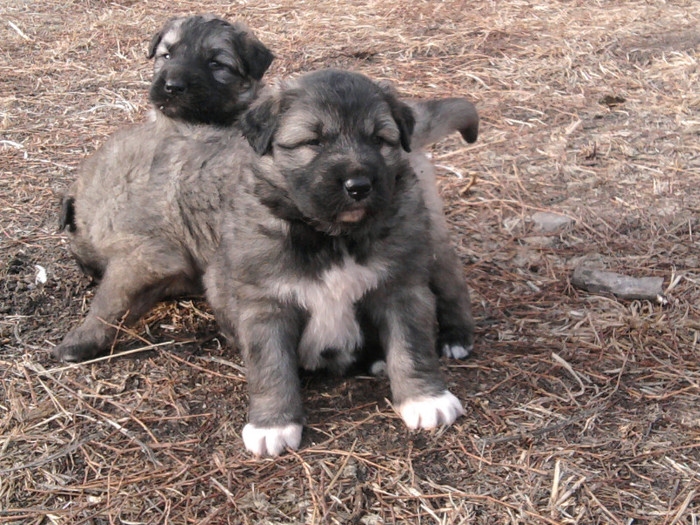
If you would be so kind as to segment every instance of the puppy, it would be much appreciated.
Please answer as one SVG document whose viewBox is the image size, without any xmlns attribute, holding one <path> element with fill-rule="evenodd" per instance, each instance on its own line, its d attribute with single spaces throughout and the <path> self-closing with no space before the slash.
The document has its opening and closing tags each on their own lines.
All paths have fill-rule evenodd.
<svg viewBox="0 0 700 525">
<path fill-rule="evenodd" d="M 463 267 L 452 244 L 441 198 L 437 189 L 435 168 L 421 148 L 440 139 L 457 130 L 468 143 L 476 142 L 478 136 L 479 118 L 474 106 L 464 98 L 448 98 L 428 101 L 408 101 L 416 118 L 416 126 L 411 142 L 412 151 L 409 158 L 412 169 L 416 172 L 431 218 L 432 253 L 430 271 L 430 286 L 436 297 L 438 327 L 437 346 L 439 352 L 445 357 L 462 359 L 469 356 L 473 348 L 475 326 L 471 311 L 471 303 L 468 288 L 464 278 Z"/>
<path fill-rule="evenodd" d="M 159 114 L 184 125 L 183 132 L 192 124 L 230 126 L 255 98 L 261 85 L 261 80 L 275 56 L 244 24 L 228 22 L 210 15 L 171 18 L 152 38 L 148 50 L 147 57 L 154 60 L 154 72 L 148 96 L 156 111 L 153 121 Z M 71 189 L 63 199 L 60 220 L 60 229 L 75 233 L 76 229 L 75 193 Z M 82 270 L 95 279 L 99 279 L 102 269 L 94 267 L 87 267 L 77 258 Z M 147 124 L 149 131 L 154 132 L 151 125 Z"/>
<path fill-rule="evenodd" d="M 463 411 L 460 401 L 446 389 L 435 351 L 436 303 L 429 284 L 433 243 L 430 215 L 408 156 L 415 121 L 411 109 L 392 94 L 360 74 L 325 69 L 290 82 L 257 103 L 241 120 L 242 133 L 261 157 L 242 170 L 235 197 L 225 202 L 220 246 L 205 275 L 208 298 L 225 333 L 238 338 L 246 363 L 250 398 L 249 421 L 242 432 L 246 449 L 257 455 L 278 455 L 285 447 L 298 448 L 302 434 L 303 412 L 297 367 L 343 371 L 360 355 L 367 329 L 375 332 L 385 352 L 394 405 L 409 428 L 429 428 L 452 423 Z"/>
<path fill-rule="evenodd" d="M 116 325 L 123 317 L 128 324 L 138 319 L 158 301 L 168 297 L 202 293 L 201 276 L 219 242 L 219 215 L 224 194 L 235 190 L 225 179 L 235 179 L 235 168 L 250 150 L 234 128 L 199 126 L 185 129 L 173 120 L 159 115 L 155 121 L 127 129 L 115 135 L 83 164 L 82 171 L 72 190 L 75 200 L 74 231 L 70 232 L 71 250 L 87 273 L 98 276 L 100 281 L 86 318 L 52 350 L 54 356 L 65 361 L 79 361 L 93 357 L 109 349 L 116 333 Z"/>
</svg>

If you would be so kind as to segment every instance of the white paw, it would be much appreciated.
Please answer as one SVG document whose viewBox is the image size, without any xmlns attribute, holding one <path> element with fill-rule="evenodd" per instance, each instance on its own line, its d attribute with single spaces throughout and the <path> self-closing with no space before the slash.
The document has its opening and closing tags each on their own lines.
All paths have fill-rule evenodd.
<svg viewBox="0 0 700 525">
<path fill-rule="evenodd" d="M 419 429 L 417 428 L 429 429 L 434 428 L 440 425 L 451 425 L 460 415 L 464 414 L 464 410 L 459 400 L 449 391 L 445 390 L 441 395 L 432 397 L 420 397 L 406 401 L 399 407 L 398 411 L 407 426 L 411 429 Z"/>
<path fill-rule="evenodd" d="M 459 345 L 447 345 L 447 344 L 442 347 L 442 356 L 449 358 L 459 359 L 463 359 L 469 356 L 473 349 L 473 344 L 466 347 Z"/>
<path fill-rule="evenodd" d="M 382 376 L 386 376 L 387 365 L 385 360 L 378 360 L 373 363 L 370 367 L 370 372 L 372 375 L 377 377 Z"/>
<path fill-rule="evenodd" d="M 245 425 L 242 432 L 242 436 L 246 449 L 257 456 L 277 456 L 287 447 L 296 450 L 300 445 L 302 433 L 302 425 L 292 423 L 285 426 L 269 427 L 258 427 L 250 423 Z"/>
</svg>

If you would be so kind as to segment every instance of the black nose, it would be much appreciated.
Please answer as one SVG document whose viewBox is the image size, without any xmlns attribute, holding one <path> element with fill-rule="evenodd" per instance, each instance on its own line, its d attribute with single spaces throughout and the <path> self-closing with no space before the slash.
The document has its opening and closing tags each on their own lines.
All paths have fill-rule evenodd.
<svg viewBox="0 0 700 525">
<path fill-rule="evenodd" d="M 186 86 L 185 82 L 179 79 L 167 79 L 164 85 L 164 89 L 167 93 L 175 95 L 180 94 L 186 91 Z"/>
<path fill-rule="evenodd" d="M 365 198 L 370 194 L 372 187 L 370 180 L 365 177 L 358 177 L 356 178 L 347 179 L 344 183 L 344 187 L 348 195 L 353 199 L 357 201 L 363 200 Z"/>
</svg>

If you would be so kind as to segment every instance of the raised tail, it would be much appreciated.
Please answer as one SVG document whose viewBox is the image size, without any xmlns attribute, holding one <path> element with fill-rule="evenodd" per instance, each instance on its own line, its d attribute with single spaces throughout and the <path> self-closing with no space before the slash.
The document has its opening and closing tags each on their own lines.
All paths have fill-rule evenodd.
<svg viewBox="0 0 700 525">
<path fill-rule="evenodd" d="M 478 139 L 479 117 L 475 107 L 472 103 L 463 98 L 443 98 L 445 99 L 411 100 L 406 101 L 413 110 L 416 122 L 411 141 L 411 146 L 413 150 L 427 146 L 440 140 L 457 130 L 468 143 L 473 143 Z"/>
</svg>

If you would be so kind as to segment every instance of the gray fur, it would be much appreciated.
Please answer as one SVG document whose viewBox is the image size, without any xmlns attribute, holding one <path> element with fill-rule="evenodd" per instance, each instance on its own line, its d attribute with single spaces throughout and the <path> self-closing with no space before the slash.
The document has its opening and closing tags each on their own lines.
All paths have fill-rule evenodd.
<svg viewBox="0 0 700 525">
<path fill-rule="evenodd" d="M 465 99 L 459 98 L 440 99 L 420 101 L 414 100 L 407 101 L 413 110 L 416 117 L 417 124 L 411 145 L 416 149 L 433 143 L 457 130 L 468 143 L 474 143 L 478 137 L 479 123 L 478 113 L 473 105 Z"/>
<path fill-rule="evenodd" d="M 54 349 L 54 355 L 66 361 L 78 361 L 95 356 L 108 348 L 115 334 L 113 326 L 128 312 L 127 321 L 132 323 L 163 298 L 202 292 L 201 276 L 219 243 L 219 217 L 224 196 L 235 192 L 237 168 L 252 153 L 235 128 L 228 129 L 186 124 L 158 115 L 154 121 L 130 128 L 115 135 L 84 163 L 79 177 L 71 189 L 75 202 L 75 231 L 71 233 L 71 250 L 86 272 L 101 279 L 87 318 Z"/>
<path fill-rule="evenodd" d="M 116 134 L 82 165 L 77 180 L 62 201 L 61 228 L 69 231 L 72 252 L 85 273 L 101 282 L 85 321 L 69 333 L 52 354 L 63 360 L 76 361 L 92 357 L 108 349 L 115 333 L 113 326 L 128 312 L 127 321 L 136 320 L 158 301 L 166 297 L 201 292 L 201 276 L 210 255 L 218 243 L 217 215 L 223 187 L 211 172 L 191 186 L 179 186 L 181 178 L 198 179 L 200 169 L 197 144 L 209 142 L 218 143 L 236 132 L 232 129 L 226 130 L 257 95 L 261 78 L 273 59 L 271 52 L 241 23 L 232 24 L 210 15 L 170 19 L 151 41 L 148 56 L 155 60 L 150 96 L 157 110 L 152 121 L 126 129 Z M 166 93 L 163 88 L 167 82 L 178 82 L 182 91 Z M 201 154 L 216 156 L 218 152 L 212 147 Z M 237 164 L 234 157 L 227 157 L 227 162 Z"/>
</svg>

